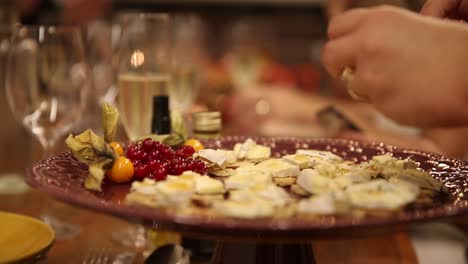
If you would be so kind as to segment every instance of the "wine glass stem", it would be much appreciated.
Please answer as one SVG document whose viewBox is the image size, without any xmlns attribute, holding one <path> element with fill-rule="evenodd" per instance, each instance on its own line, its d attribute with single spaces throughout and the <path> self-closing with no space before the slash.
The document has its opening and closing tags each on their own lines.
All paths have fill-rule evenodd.
<svg viewBox="0 0 468 264">
<path fill-rule="evenodd" d="M 47 157 L 52 154 L 53 154 L 53 150 L 55 145 L 55 140 L 51 138 L 47 139 L 46 136 L 42 135 L 38 135 L 37 138 L 43 148 L 43 152 L 42 156 L 43 158 Z"/>
</svg>

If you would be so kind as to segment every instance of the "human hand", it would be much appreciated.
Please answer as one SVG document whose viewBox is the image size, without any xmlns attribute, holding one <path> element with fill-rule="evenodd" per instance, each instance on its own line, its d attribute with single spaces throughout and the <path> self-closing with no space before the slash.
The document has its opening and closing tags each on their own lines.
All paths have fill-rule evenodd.
<svg viewBox="0 0 468 264">
<path fill-rule="evenodd" d="M 330 41 L 325 45 L 323 57 L 325 66 L 332 76 L 339 77 L 346 67 L 352 67 L 354 71 L 354 80 L 349 84 L 351 89 L 362 95 L 366 95 L 378 110 L 399 123 L 421 127 L 444 126 L 468 123 L 468 89 L 468 76 L 465 71 L 468 67 L 468 49 L 465 45 L 468 41 L 468 27 L 455 23 L 421 16 L 400 9 L 388 7 L 380 7 L 369 9 L 356 9 L 335 17 L 330 23 L 328 31 Z"/>
<path fill-rule="evenodd" d="M 422 15 L 444 18 L 460 19 L 467 20 L 468 18 L 468 0 L 427 0 L 422 9 L 421 12 Z"/>
</svg>

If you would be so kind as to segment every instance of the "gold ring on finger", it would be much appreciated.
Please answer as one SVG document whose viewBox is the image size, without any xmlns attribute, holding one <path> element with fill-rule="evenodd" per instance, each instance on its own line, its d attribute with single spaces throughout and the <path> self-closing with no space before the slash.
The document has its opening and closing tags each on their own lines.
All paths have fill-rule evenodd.
<svg viewBox="0 0 468 264">
<path fill-rule="evenodd" d="M 353 89 L 352 90 L 352 85 L 354 78 L 354 72 L 351 67 L 346 67 L 343 71 L 341 75 L 341 79 L 344 81 L 347 88 L 347 91 L 351 98 L 357 101 L 364 102 L 369 102 L 369 97 L 364 95 L 360 94 Z"/>
</svg>

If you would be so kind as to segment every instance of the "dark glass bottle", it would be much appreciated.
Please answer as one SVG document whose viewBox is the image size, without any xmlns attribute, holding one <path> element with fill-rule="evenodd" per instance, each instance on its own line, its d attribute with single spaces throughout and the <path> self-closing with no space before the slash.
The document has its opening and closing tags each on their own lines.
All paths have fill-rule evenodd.
<svg viewBox="0 0 468 264">
<path fill-rule="evenodd" d="M 151 134 L 163 135 L 171 133 L 171 121 L 169 107 L 169 97 L 166 95 L 159 95 L 153 97 L 153 115 L 151 125 Z"/>
</svg>

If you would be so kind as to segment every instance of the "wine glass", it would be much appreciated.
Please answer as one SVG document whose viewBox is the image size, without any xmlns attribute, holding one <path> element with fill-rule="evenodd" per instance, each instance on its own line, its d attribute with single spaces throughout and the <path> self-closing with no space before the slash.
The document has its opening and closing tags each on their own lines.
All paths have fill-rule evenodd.
<svg viewBox="0 0 468 264">
<path fill-rule="evenodd" d="M 192 131 L 189 113 L 198 93 L 202 70 L 205 62 L 204 45 L 204 29 L 202 20 L 198 15 L 190 14 L 176 14 L 171 19 L 171 35 L 172 51 L 170 68 L 171 78 L 171 83 L 169 92 L 171 115 L 174 119 L 182 120 L 188 131 Z"/>
<path fill-rule="evenodd" d="M 171 77 L 169 73 L 168 64 L 170 56 L 169 17 L 167 14 L 152 13 L 128 13 L 120 15 L 121 37 L 119 51 L 118 88 L 119 93 L 118 98 L 121 121 L 130 140 L 135 140 L 145 136 L 151 134 L 152 104 L 153 96 L 160 95 L 168 95 L 168 91 Z"/>
<path fill-rule="evenodd" d="M 129 139 L 135 141 L 152 133 L 151 126 L 153 96 L 168 95 L 171 81 L 170 64 L 171 53 L 170 46 L 171 42 L 170 33 L 170 19 L 167 14 L 159 13 L 123 13 L 118 18 L 118 24 L 120 28 L 120 41 L 118 45 L 118 74 L 117 78 L 119 111 L 122 124 Z M 111 235 L 114 240 L 124 246 L 150 251 L 154 240 L 178 239 L 171 235 L 147 229 L 142 224 L 137 224 L 127 229 L 115 231 Z"/>
<path fill-rule="evenodd" d="M 184 113 L 190 109 L 196 97 L 199 88 L 200 70 L 204 61 L 203 29 L 203 25 L 199 16 L 190 14 L 177 14 L 172 19 L 172 52 L 170 69 L 172 77 L 172 81 L 169 93 L 170 95 L 170 101 L 171 111 L 176 111 Z"/>
<path fill-rule="evenodd" d="M 11 40 L 6 69 L 6 96 L 11 111 L 16 120 L 26 128 L 38 139 L 44 150 L 44 157 L 50 154 L 58 139 L 68 132 L 80 117 L 84 108 L 86 92 L 88 87 L 87 78 L 87 70 L 85 62 L 82 41 L 79 29 L 74 27 L 50 26 L 20 26 L 15 29 Z M 79 232 L 79 227 L 61 221 L 49 213 L 53 208 L 48 204 L 40 217 L 43 221 L 50 224 L 55 231 L 57 239 L 63 239 L 71 237 Z"/>
</svg>

